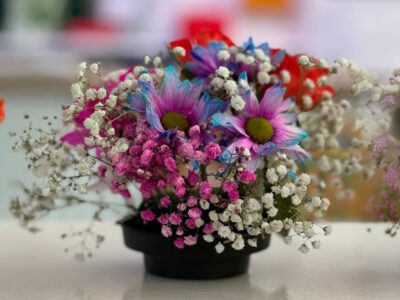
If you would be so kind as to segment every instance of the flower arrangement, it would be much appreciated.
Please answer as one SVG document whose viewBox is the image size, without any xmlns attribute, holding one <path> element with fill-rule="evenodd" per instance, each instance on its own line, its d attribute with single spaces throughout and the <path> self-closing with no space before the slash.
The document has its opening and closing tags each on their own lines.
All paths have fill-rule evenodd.
<svg viewBox="0 0 400 300">
<path fill-rule="evenodd" d="M 222 33 L 205 31 L 192 38 L 169 42 L 169 50 L 179 67 L 165 66 L 161 56 L 145 56 L 143 65 L 102 75 L 100 63 L 80 63 L 76 80 L 71 87 L 73 102 L 62 109 L 64 125 L 61 130 L 53 128 L 58 116 L 43 118 L 48 128 L 37 128 L 30 121 L 29 128 L 20 135 L 13 148 L 24 152 L 30 169 L 41 181 L 30 187 L 23 185 L 24 197 L 12 198 L 10 211 L 29 231 L 38 232 L 37 222 L 53 211 L 74 206 L 87 206 L 95 208 L 88 227 L 76 232 L 63 233 L 62 238 L 78 238 L 82 240 L 65 249 L 76 251 L 76 259 L 82 260 L 93 255 L 89 243 L 98 247 L 106 238 L 93 230 L 95 222 L 101 221 L 106 212 L 133 216 L 146 227 L 154 228 L 177 249 L 196 247 L 201 243 L 210 243 L 218 254 L 233 250 L 256 249 L 260 241 L 277 232 L 288 245 L 297 237 L 300 251 L 304 253 L 320 247 L 319 234 L 328 235 L 332 230 L 331 225 L 321 226 L 312 221 L 326 213 L 330 204 L 326 194 L 329 184 L 334 187 L 337 200 L 355 196 L 350 180 L 358 175 L 367 180 L 383 172 L 383 184 L 367 205 L 382 221 L 391 221 L 392 225 L 386 232 L 395 237 L 400 225 L 398 139 L 391 128 L 398 112 L 400 89 L 399 71 L 395 71 L 389 85 L 380 83 L 374 75 L 343 58 L 330 65 L 323 60 L 304 55 L 291 55 L 284 50 L 271 48 L 265 42 L 257 46 L 251 38 L 239 46 Z M 4 119 L 4 101 L 0 100 L 0 122 Z M 122 197 L 112 197 L 99 194 L 106 190 Z"/>
<path fill-rule="evenodd" d="M 238 250 L 254 246 L 267 235 L 278 232 L 288 244 L 295 237 L 299 238 L 299 250 L 304 253 L 321 246 L 317 234 L 329 235 L 332 229 L 330 225 L 321 226 L 313 222 L 313 217 L 321 217 L 331 204 L 324 194 L 326 186 L 323 174 L 337 174 L 337 179 L 354 172 L 367 172 L 370 164 L 363 165 L 361 157 L 353 154 L 338 157 L 334 149 L 344 150 L 339 141 L 345 123 L 344 114 L 362 94 L 378 92 L 369 73 L 342 59 L 329 68 L 324 60 L 304 55 L 290 55 L 284 50 L 270 48 L 266 42 L 257 46 L 251 38 L 240 46 L 221 33 L 204 33 L 196 39 L 170 42 L 169 49 L 180 67 L 164 66 L 162 58 L 145 56 L 143 65 L 113 72 L 103 76 L 100 63 L 80 63 L 76 82 L 71 87 L 73 102 L 63 108 L 63 120 L 70 131 L 63 134 L 51 128 L 54 122 L 45 117 L 50 129 L 38 129 L 31 124 L 13 147 L 25 152 L 29 167 L 42 181 L 30 187 L 24 186 L 25 198 L 15 197 L 10 204 L 10 210 L 23 226 L 34 232 L 38 230 L 36 222 L 50 212 L 67 207 L 86 205 L 94 207 L 93 220 L 99 221 L 107 209 L 121 214 L 135 215 L 144 225 L 153 226 L 178 249 L 194 247 L 201 241 L 213 244 L 216 252 L 221 253 L 228 247 Z M 97 247 L 104 240 L 104 236 L 92 231 L 93 221 L 89 227 L 79 232 L 65 233 L 63 237 L 84 237 L 76 257 L 81 259 L 93 255 L 86 243 L 91 238 Z M 105 188 L 124 198 L 123 202 L 109 198 L 90 198 L 94 192 Z M 351 85 L 334 89 L 335 76 L 348 76 Z M 367 126 L 359 126 L 363 139 L 371 132 Z M 318 173 L 306 173 L 311 164 L 318 166 Z M 143 199 L 137 204 L 137 189 Z M 348 91 L 352 101 L 343 100 Z M 380 129 L 387 128 L 387 122 L 382 122 Z M 313 162 L 310 152 L 318 158 Z"/>
</svg>

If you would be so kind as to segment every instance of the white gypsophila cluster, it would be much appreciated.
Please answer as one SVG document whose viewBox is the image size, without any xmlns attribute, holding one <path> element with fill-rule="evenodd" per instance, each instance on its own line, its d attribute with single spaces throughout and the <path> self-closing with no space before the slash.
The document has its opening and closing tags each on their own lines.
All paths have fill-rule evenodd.
<svg viewBox="0 0 400 300">
<path fill-rule="evenodd" d="M 101 219 L 102 213 L 108 209 L 114 210 L 114 206 L 120 209 L 125 207 L 131 211 L 136 209 L 130 204 L 125 202 L 121 203 L 113 203 L 109 201 L 89 199 L 87 194 L 91 183 L 91 175 L 95 172 L 97 160 L 87 152 L 83 146 L 76 146 L 73 150 L 65 145 L 59 138 L 59 132 L 51 128 L 53 123 L 48 116 L 43 117 L 50 129 L 33 128 L 32 125 L 20 135 L 18 140 L 13 144 L 13 151 L 23 152 L 27 161 L 28 169 L 40 180 L 30 186 L 20 183 L 23 194 L 12 198 L 9 208 L 13 216 L 19 220 L 20 225 L 33 233 L 40 231 L 39 222 L 43 217 L 53 212 L 73 206 L 88 206 L 94 209 L 88 226 L 82 230 L 66 232 L 60 236 L 64 239 L 73 240 L 70 247 L 65 248 L 66 252 L 74 252 L 75 258 L 80 261 L 93 256 L 91 248 L 98 248 L 104 240 L 104 236 L 93 230 L 94 224 Z M 17 137 L 16 133 L 10 133 L 10 137 Z M 28 114 L 24 117 L 29 119 Z M 93 181 L 94 185 L 99 184 Z M 121 216 L 125 213 L 121 211 Z"/>
<path fill-rule="evenodd" d="M 242 111 L 244 108 L 246 103 L 240 95 L 237 95 L 232 97 L 230 103 L 231 107 L 237 111 Z"/>
<path fill-rule="evenodd" d="M 86 137 L 82 136 L 82 144 L 71 148 L 62 142 L 59 132 L 51 128 L 57 117 L 52 120 L 48 117 L 43 117 L 49 128 L 43 129 L 33 128 L 32 125 L 19 136 L 19 140 L 13 145 L 13 149 L 24 153 L 30 169 L 34 175 L 40 179 L 40 183 L 27 187 L 22 182 L 24 197 L 14 197 L 11 202 L 10 211 L 20 222 L 22 226 L 33 232 L 39 231 L 37 223 L 43 216 L 55 211 L 74 205 L 86 205 L 95 208 L 89 227 L 81 231 L 63 234 L 64 239 L 83 238 L 78 247 L 74 246 L 65 251 L 76 250 L 77 259 L 81 260 L 92 255 L 90 248 L 98 246 L 105 238 L 92 230 L 93 224 L 100 220 L 102 214 L 105 210 L 117 208 L 116 211 L 124 215 L 124 209 L 131 211 L 137 211 L 130 203 L 116 203 L 87 199 L 100 182 L 92 182 L 93 176 L 97 171 L 98 163 L 108 152 L 115 153 L 126 151 L 127 147 L 127 140 L 116 135 L 109 116 L 129 114 L 125 109 L 129 104 L 127 100 L 129 95 L 134 92 L 137 87 L 137 79 L 150 80 L 157 84 L 162 81 L 163 73 L 162 68 L 157 68 L 163 64 L 159 57 L 154 57 L 153 62 L 154 68 L 150 71 L 144 67 L 137 67 L 130 71 L 126 70 L 119 70 L 101 78 L 101 68 L 99 63 L 88 64 L 84 62 L 79 65 L 76 82 L 72 84 L 71 89 L 73 103 L 63 108 L 63 122 L 71 122 L 85 109 L 90 101 L 98 101 L 95 105 L 91 107 L 92 113 L 83 123 L 84 129 L 90 131 L 90 136 Z M 100 80 L 100 84 L 96 81 L 93 88 L 85 74 L 90 71 Z M 114 177 L 108 168 L 104 175 L 104 184 L 109 184 Z M 107 85 L 104 81 L 116 83 L 116 87 L 110 93 L 103 87 Z M 105 150 L 104 153 L 90 153 L 88 149 L 93 146 Z M 125 76 L 126 80 L 118 84 L 120 76 Z M 88 245 L 89 241 L 93 241 L 92 245 Z M 15 132 L 9 135 L 16 136 Z"/>
<path fill-rule="evenodd" d="M 304 173 L 296 175 L 297 167 L 295 162 L 284 154 L 278 153 L 266 168 L 264 180 L 267 185 L 271 186 L 271 190 L 264 190 L 260 197 L 254 197 L 254 192 L 248 196 L 229 204 L 223 211 L 218 213 L 214 210 L 209 211 L 208 216 L 217 233 L 217 238 L 210 235 L 205 235 L 204 240 L 208 242 L 215 242 L 215 238 L 220 240 L 215 246 L 216 251 L 221 254 L 229 244 L 234 250 L 240 250 L 246 247 L 257 247 L 259 240 L 272 233 L 278 233 L 284 236 L 285 243 L 290 243 L 296 235 L 302 242 L 299 251 L 306 253 L 311 248 L 319 248 L 320 242 L 317 238 L 317 234 L 330 234 L 331 226 L 321 227 L 306 220 L 300 212 L 304 211 L 319 216 L 327 210 L 330 204 L 329 200 L 323 197 L 307 197 L 308 187 L 311 183 L 311 177 Z"/>
<path fill-rule="evenodd" d="M 180 56 L 184 56 L 186 55 L 186 51 L 183 47 L 177 46 L 178 47 L 174 47 L 172 50 L 175 55 Z"/>
<path fill-rule="evenodd" d="M 242 47 L 232 46 L 219 51 L 217 55 L 219 60 L 223 61 L 232 60 L 239 65 L 243 65 L 247 68 L 252 68 L 256 70 L 256 83 L 263 85 L 271 83 L 276 83 L 280 80 L 279 76 L 270 73 L 276 68 L 271 62 L 269 55 L 260 48 L 245 51 Z M 238 88 L 236 81 L 232 80 L 230 70 L 224 66 L 219 66 L 211 80 L 211 92 L 216 96 L 222 99 L 230 100 L 234 109 L 239 111 L 242 104 L 236 97 L 237 96 Z M 282 77 L 286 83 L 290 81 L 290 74 L 283 72 Z M 247 81 L 242 82 L 247 85 Z"/>
<path fill-rule="evenodd" d="M 305 149 L 321 151 L 331 149 L 338 149 L 340 146 L 338 138 L 342 131 L 345 123 L 345 117 L 346 111 L 349 107 L 348 101 L 343 99 L 338 103 L 337 103 L 331 99 L 326 101 L 321 102 L 320 106 L 309 112 L 304 112 L 299 115 L 299 119 L 300 127 L 307 131 L 309 134 L 309 138 L 304 141 L 302 145 Z"/>
<path fill-rule="evenodd" d="M 374 174 L 376 168 L 365 155 L 357 148 L 367 148 L 374 139 L 388 132 L 390 125 L 390 117 L 384 110 L 386 97 L 399 93 L 398 87 L 386 86 L 378 83 L 376 76 L 357 66 L 352 62 L 346 59 L 339 59 L 330 69 L 330 84 L 334 86 L 336 95 L 322 101 L 319 106 L 310 111 L 299 114 L 299 125 L 309 133 L 309 138 L 303 141 L 302 145 L 305 149 L 316 152 L 316 168 L 319 173 L 312 178 L 319 194 L 325 194 L 328 184 L 332 185 L 336 191 L 335 195 L 337 199 L 347 199 L 353 197 L 356 192 L 346 183 L 349 176 L 359 176 L 365 179 L 371 178 Z M 351 132 L 347 128 L 352 128 Z"/>
<path fill-rule="evenodd" d="M 339 59 L 331 68 L 331 73 L 336 73 L 338 78 L 336 81 L 340 81 L 338 84 L 338 91 L 343 94 L 346 94 L 354 108 L 353 113 L 355 117 L 355 125 L 356 129 L 361 131 L 364 139 L 372 139 L 388 131 L 390 124 L 390 117 L 384 112 L 385 100 L 387 96 L 393 95 L 399 93 L 399 87 L 379 83 L 375 74 L 373 74 L 346 59 Z M 372 117 L 375 122 L 370 122 Z"/>
</svg>

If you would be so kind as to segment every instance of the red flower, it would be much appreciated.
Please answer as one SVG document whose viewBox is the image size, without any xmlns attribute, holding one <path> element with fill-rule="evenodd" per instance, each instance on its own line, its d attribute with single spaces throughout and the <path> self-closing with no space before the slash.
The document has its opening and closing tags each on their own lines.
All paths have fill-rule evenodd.
<svg viewBox="0 0 400 300">
<path fill-rule="evenodd" d="M 326 76 L 329 72 L 327 68 L 315 67 L 310 69 L 299 65 L 298 61 L 299 55 L 292 56 L 286 53 L 285 56 L 280 66 L 272 72 L 281 78 L 281 72 L 285 70 L 289 72 L 290 76 L 290 82 L 282 84 L 286 89 L 285 97 L 295 97 L 297 105 L 301 110 L 311 110 L 321 101 L 326 93 L 334 94 L 334 89 L 330 86 L 325 85 L 321 87 L 319 80 L 322 76 Z M 307 95 L 311 97 L 313 106 L 305 108 L 303 104 L 303 96 L 307 96 Z M 313 88 L 308 87 L 306 83 L 307 79 L 311 80 L 314 86 Z M 315 63 L 317 60 L 310 58 Z"/>
<path fill-rule="evenodd" d="M 5 117 L 5 113 L 4 106 L 5 101 L 2 99 L 0 99 L 0 124 L 3 120 L 4 122 Z"/>
<path fill-rule="evenodd" d="M 190 53 L 194 46 L 199 45 L 203 46 L 207 46 L 211 41 L 220 41 L 224 42 L 229 46 L 233 46 L 234 44 L 230 38 L 226 36 L 218 30 L 206 29 L 202 29 L 193 34 L 194 35 L 190 38 L 176 40 L 169 43 L 169 47 L 172 49 L 179 46 L 185 49 L 185 56 L 178 56 L 177 58 L 180 64 L 184 65 L 187 62 L 191 60 Z"/>
</svg>

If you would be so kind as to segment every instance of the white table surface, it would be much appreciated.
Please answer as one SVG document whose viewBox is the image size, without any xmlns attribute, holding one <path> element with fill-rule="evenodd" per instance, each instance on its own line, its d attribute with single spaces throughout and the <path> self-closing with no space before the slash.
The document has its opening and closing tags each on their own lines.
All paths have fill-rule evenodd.
<svg viewBox="0 0 400 300">
<path fill-rule="evenodd" d="M 138 299 L 211 299 L 320 299 L 400 299 L 400 236 L 393 239 L 383 235 L 385 224 L 347 223 L 334 223 L 334 233 L 324 240 L 320 250 L 311 252 L 306 255 L 299 253 L 295 247 L 285 245 L 278 237 L 274 236 L 270 248 L 261 253 L 253 255 L 249 274 L 229 279 L 206 281 L 190 281 L 161 278 L 144 272 L 142 255 L 124 247 L 120 228 L 112 223 L 104 223 L 98 229 L 107 235 L 107 240 L 101 249 L 97 251 L 92 259 L 82 264 L 74 262 L 71 255 L 62 253 L 66 242 L 59 239 L 59 234 L 71 225 L 76 228 L 83 224 L 75 222 L 48 222 L 44 224 L 45 230 L 39 234 L 33 235 L 21 230 L 13 221 L 1 221 L 0 226 L 0 300 L 11 300 L 70 300 L 74 299 L 85 300 L 119 299 L 123 300 Z M 372 228 L 372 234 L 366 231 L 367 226 Z"/>
</svg>

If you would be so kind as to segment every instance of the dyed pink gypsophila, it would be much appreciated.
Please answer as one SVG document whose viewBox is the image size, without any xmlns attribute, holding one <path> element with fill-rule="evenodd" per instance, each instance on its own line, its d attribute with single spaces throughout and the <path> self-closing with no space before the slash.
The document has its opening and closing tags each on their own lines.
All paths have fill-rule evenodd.
<svg viewBox="0 0 400 300">
<path fill-rule="evenodd" d="M 235 182 L 229 181 L 225 181 L 222 185 L 222 190 L 226 192 L 235 191 L 238 189 L 238 184 Z"/>
<path fill-rule="evenodd" d="M 205 153 L 206 157 L 210 160 L 214 160 L 219 157 L 219 156 L 221 153 L 221 149 L 219 145 L 214 142 L 210 142 L 205 148 Z"/>
<path fill-rule="evenodd" d="M 174 225 L 179 225 L 182 221 L 182 217 L 178 214 L 174 212 L 170 214 L 169 219 L 170 223 Z"/>
<path fill-rule="evenodd" d="M 247 184 L 255 182 L 257 178 L 256 174 L 248 170 L 243 170 L 240 174 L 240 181 L 243 183 Z"/>
<path fill-rule="evenodd" d="M 386 150 L 388 147 L 388 140 L 386 137 L 382 137 L 377 139 L 372 143 L 372 148 L 371 155 L 373 159 L 378 159 L 379 157 L 382 153 L 382 151 Z"/>
<path fill-rule="evenodd" d="M 202 210 L 199 208 L 190 208 L 188 211 L 188 216 L 193 219 L 197 219 L 201 217 L 202 215 Z"/>
<path fill-rule="evenodd" d="M 175 160 L 171 157 L 169 157 L 165 159 L 165 166 L 169 172 L 170 170 L 171 172 L 176 171 L 177 168 Z"/>
<path fill-rule="evenodd" d="M 179 249 L 183 249 L 185 246 L 185 242 L 184 238 L 178 238 L 175 240 L 174 241 L 175 248 L 176 247 Z"/>
<path fill-rule="evenodd" d="M 162 197 L 160 201 L 160 203 L 161 207 L 166 208 L 168 208 L 170 206 L 171 202 L 170 198 L 167 194 L 166 196 Z"/>
<path fill-rule="evenodd" d="M 169 226 L 163 225 L 161 229 L 161 232 L 163 236 L 168 237 L 172 236 L 173 232 L 172 234 L 172 230 Z"/>
<path fill-rule="evenodd" d="M 180 155 L 185 158 L 188 159 L 192 157 L 194 152 L 193 146 L 189 143 L 181 143 L 178 147 L 177 151 L 179 155 Z"/>
<path fill-rule="evenodd" d="M 193 246 L 193 245 L 197 244 L 197 236 L 190 235 L 185 237 L 184 238 L 184 243 L 189 246 Z"/>
<path fill-rule="evenodd" d="M 153 221 L 155 218 L 155 214 L 150 210 L 142 210 L 140 214 L 142 219 L 145 221 Z"/>
<path fill-rule="evenodd" d="M 386 172 L 384 176 L 384 181 L 387 186 L 394 192 L 399 192 L 400 190 L 400 172 L 396 166 L 392 165 L 388 167 Z"/>
<path fill-rule="evenodd" d="M 210 183 L 205 181 L 203 181 L 200 185 L 200 192 L 199 190 L 200 197 L 207 200 L 210 199 L 212 192 L 212 187 Z"/>
<path fill-rule="evenodd" d="M 195 229 L 196 227 L 196 220 L 194 219 L 187 219 L 185 222 L 185 226 L 189 229 Z"/>
<path fill-rule="evenodd" d="M 157 219 L 157 221 L 161 224 L 165 225 L 169 223 L 169 215 L 167 214 L 164 214 L 160 215 Z"/>
<path fill-rule="evenodd" d="M 193 207 L 197 205 L 198 201 L 195 197 L 191 196 L 187 199 L 186 204 L 189 207 Z"/>
<path fill-rule="evenodd" d="M 199 180 L 198 174 L 193 171 L 189 171 L 187 179 L 189 184 L 191 185 L 189 186 L 196 186 Z"/>
<path fill-rule="evenodd" d="M 212 223 L 207 223 L 209 224 L 205 224 L 203 228 L 204 235 L 205 234 L 210 234 L 215 231 L 214 227 Z"/>
</svg>

